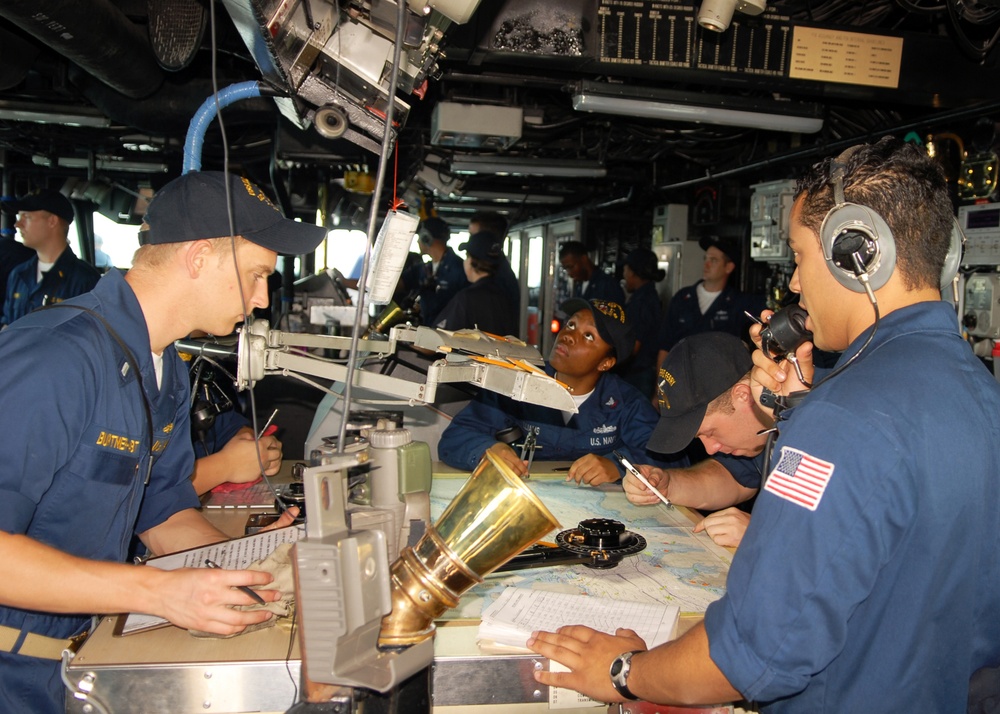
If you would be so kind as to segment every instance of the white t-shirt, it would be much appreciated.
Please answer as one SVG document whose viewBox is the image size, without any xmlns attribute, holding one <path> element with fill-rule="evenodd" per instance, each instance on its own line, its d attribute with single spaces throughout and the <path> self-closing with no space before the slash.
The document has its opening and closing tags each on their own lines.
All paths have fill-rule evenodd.
<svg viewBox="0 0 1000 714">
<path fill-rule="evenodd" d="M 40 259 L 37 266 L 36 283 L 40 283 L 42 281 L 43 277 L 54 265 L 54 263 L 43 263 Z"/>
<path fill-rule="evenodd" d="M 583 403 L 593 394 L 594 390 L 582 395 L 572 395 L 571 397 L 578 410 L 582 407 Z M 567 424 L 574 414 L 573 412 L 563 411 L 563 415 L 564 423 Z"/>
<path fill-rule="evenodd" d="M 719 295 L 721 294 L 722 290 L 711 292 L 707 291 L 703 286 L 703 283 L 699 283 L 696 287 L 696 292 L 698 297 L 700 313 L 704 314 Z"/>
</svg>

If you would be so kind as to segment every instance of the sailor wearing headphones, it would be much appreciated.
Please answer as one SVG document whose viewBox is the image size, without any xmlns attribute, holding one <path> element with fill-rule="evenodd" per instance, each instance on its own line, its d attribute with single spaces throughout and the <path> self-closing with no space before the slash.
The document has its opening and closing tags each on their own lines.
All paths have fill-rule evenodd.
<svg viewBox="0 0 1000 714">
<path fill-rule="evenodd" d="M 540 683 L 576 688 L 603 702 L 637 698 L 662 703 L 705 704 L 743 699 L 759 703 L 761 712 L 890 711 L 965 712 L 977 673 L 1000 665 L 1000 508 L 1000 387 L 960 335 L 953 307 L 940 299 L 939 280 L 951 240 L 954 214 L 942 168 L 915 146 L 887 138 L 819 164 L 801 180 L 792 211 L 790 244 L 796 263 L 790 289 L 800 294 L 817 349 L 843 352 L 836 365 L 780 423 L 771 466 L 728 577 L 726 594 L 707 609 L 705 620 L 676 641 L 649 651 L 634 632 L 613 636 L 576 626 L 534 636 L 529 647 L 570 667 L 570 673 L 536 672 Z"/>
<path fill-rule="evenodd" d="M 64 692 L 59 673 L 61 651 L 89 627 L 91 614 L 137 612 L 160 616 L 181 627 L 232 635 L 271 616 L 265 611 L 240 611 L 231 607 L 254 602 L 236 586 L 266 586 L 271 576 L 260 572 L 193 569 L 169 571 L 124 564 L 134 534 L 156 555 L 227 539 L 203 518 L 190 477 L 194 460 L 190 437 L 188 373 L 172 344 L 195 331 L 227 335 L 249 310 L 268 305 L 267 277 L 275 269 L 276 255 L 310 253 L 327 234 L 323 228 L 285 219 L 256 186 L 246 180 L 216 172 L 190 172 L 159 190 L 146 213 L 145 241 L 126 276 L 110 270 L 90 293 L 26 316 L 0 334 L 0 386 L 7 408 L 1 410 L 0 475 L 0 557 L 9 576 L 0 592 L 0 712 L 64 712 Z M 265 589 L 259 592 L 270 603 L 279 593 Z M 230 229 L 229 197 L 236 227 Z"/>
<path fill-rule="evenodd" d="M 459 291 L 469 285 L 464 268 L 463 261 L 447 243 L 450 236 L 450 228 L 444 220 L 436 217 L 431 217 L 424 220 L 420 225 L 418 241 L 421 253 L 430 257 L 431 262 L 416 265 L 403 279 L 408 288 L 417 290 L 421 323 L 425 325 L 434 325 L 438 314 Z"/>
</svg>

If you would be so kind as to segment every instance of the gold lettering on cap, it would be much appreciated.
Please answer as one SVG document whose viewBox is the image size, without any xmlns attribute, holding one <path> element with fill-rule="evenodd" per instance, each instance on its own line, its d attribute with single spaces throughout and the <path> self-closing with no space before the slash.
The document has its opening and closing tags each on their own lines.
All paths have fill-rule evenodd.
<svg viewBox="0 0 1000 714">
<path fill-rule="evenodd" d="M 626 322 L 624 309 L 618 303 L 611 301 L 597 300 L 593 300 L 592 303 L 601 313 L 624 324 Z"/>
<path fill-rule="evenodd" d="M 245 177 L 240 177 L 245 189 L 249 195 L 256 198 L 260 201 L 266 204 L 271 208 L 277 212 L 277 208 L 263 191 Z"/>
<path fill-rule="evenodd" d="M 675 386 L 676 380 L 670 372 L 661 368 L 659 371 L 659 379 L 657 383 L 657 388 L 658 400 L 661 410 L 665 409 L 669 410 L 671 407 L 667 396 L 665 392 L 665 386 Z"/>
</svg>

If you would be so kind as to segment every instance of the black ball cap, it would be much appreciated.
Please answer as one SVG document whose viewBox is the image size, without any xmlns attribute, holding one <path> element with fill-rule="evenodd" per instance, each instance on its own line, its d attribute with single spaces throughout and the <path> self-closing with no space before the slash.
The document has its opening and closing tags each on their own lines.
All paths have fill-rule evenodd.
<svg viewBox="0 0 1000 714">
<path fill-rule="evenodd" d="M 191 171 L 172 181 L 156 192 L 144 216 L 145 229 L 139 232 L 142 244 L 165 244 L 238 235 L 258 245 L 283 255 L 300 255 L 313 252 L 326 236 L 328 230 L 318 225 L 300 222 L 285 218 L 262 190 L 247 179 L 235 175 L 209 171 Z M 231 197 L 234 226 L 230 227 L 228 204 Z"/>
</svg>

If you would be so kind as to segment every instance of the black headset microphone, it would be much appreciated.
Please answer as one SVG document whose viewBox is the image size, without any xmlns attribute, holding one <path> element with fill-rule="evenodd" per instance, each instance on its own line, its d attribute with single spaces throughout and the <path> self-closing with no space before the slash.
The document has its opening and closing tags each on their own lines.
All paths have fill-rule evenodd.
<svg viewBox="0 0 1000 714">
<path fill-rule="evenodd" d="M 192 368 L 191 403 L 190 416 L 192 435 L 202 447 L 205 456 L 212 453 L 207 438 L 219 415 L 234 408 L 234 403 L 227 393 L 217 383 L 216 369 L 222 369 L 218 365 L 202 356 L 198 356 Z"/>
</svg>

